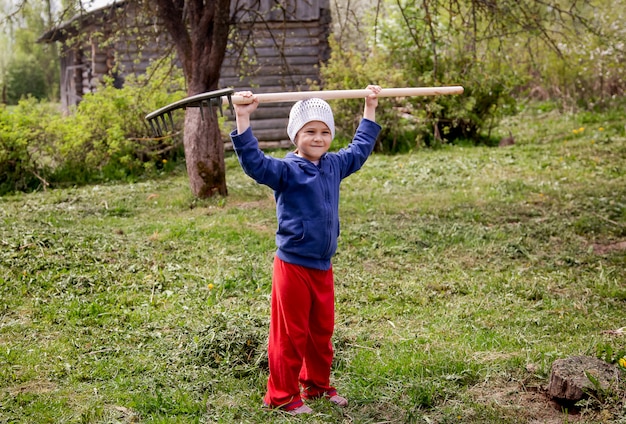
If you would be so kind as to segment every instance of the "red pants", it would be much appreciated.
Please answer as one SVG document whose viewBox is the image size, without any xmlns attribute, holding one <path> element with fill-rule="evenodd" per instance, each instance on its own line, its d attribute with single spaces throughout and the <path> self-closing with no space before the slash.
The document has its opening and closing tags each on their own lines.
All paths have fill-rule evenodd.
<svg viewBox="0 0 626 424">
<path fill-rule="evenodd" d="M 287 263 L 276 257 L 274 261 L 270 328 L 268 353 L 270 374 L 264 400 L 265 404 L 290 410 L 302 405 L 300 385 L 302 386 L 302 396 L 309 398 L 334 395 L 337 391 L 330 384 L 330 373 L 333 354 L 331 339 L 334 328 L 334 282 L 332 268 L 327 271 L 313 269 Z"/>
</svg>

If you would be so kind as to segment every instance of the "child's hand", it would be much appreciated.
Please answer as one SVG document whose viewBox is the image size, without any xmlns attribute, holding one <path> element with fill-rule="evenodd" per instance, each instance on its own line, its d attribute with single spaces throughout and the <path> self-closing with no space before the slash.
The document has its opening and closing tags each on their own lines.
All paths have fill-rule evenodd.
<svg viewBox="0 0 626 424">
<path fill-rule="evenodd" d="M 233 105 L 235 112 L 237 116 L 244 116 L 249 115 L 257 109 L 259 103 L 257 97 L 250 91 L 243 91 L 234 93 L 235 96 L 239 96 L 243 97 L 247 99 L 252 99 L 252 102 L 248 104 L 235 104 Z"/>
<path fill-rule="evenodd" d="M 259 102 L 256 96 L 250 91 L 235 92 L 234 95 L 239 96 L 246 98 L 252 99 L 252 102 L 248 104 L 234 104 L 233 106 L 235 111 L 237 128 L 237 132 L 241 134 L 250 127 L 250 114 L 256 110 L 258 106 Z"/>
<path fill-rule="evenodd" d="M 381 90 L 381 87 L 377 85 L 369 85 L 365 88 L 373 93 L 368 95 L 365 99 L 365 104 L 364 113 L 363 117 L 372 121 L 375 121 L 375 112 L 378 105 L 378 94 Z"/>
<path fill-rule="evenodd" d="M 378 98 L 377 94 L 381 91 L 381 87 L 377 85 L 368 85 L 365 89 L 372 91 L 372 94 L 369 94 L 366 98 L 366 105 L 370 107 L 377 107 L 378 103 Z"/>
</svg>

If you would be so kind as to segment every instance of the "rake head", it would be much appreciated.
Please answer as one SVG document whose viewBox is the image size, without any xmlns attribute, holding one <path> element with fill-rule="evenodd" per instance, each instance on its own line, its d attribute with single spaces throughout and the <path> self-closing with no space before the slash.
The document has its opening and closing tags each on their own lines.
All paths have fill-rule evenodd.
<svg viewBox="0 0 626 424">
<path fill-rule="evenodd" d="M 233 111 L 232 95 L 235 89 L 229 88 L 202 93 L 194 96 L 188 97 L 168 105 L 148 114 L 145 118 L 149 123 L 156 136 L 161 137 L 164 133 L 168 131 L 168 120 L 172 130 L 174 126 L 172 111 L 179 109 L 185 109 L 189 107 L 199 107 L 203 121 L 204 119 L 204 108 L 209 108 L 212 114 L 212 107 L 217 107 L 223 117 L 222 105 L 224 104 L 223 97 L 227 97 L 230 110 Z"/>
</svg>

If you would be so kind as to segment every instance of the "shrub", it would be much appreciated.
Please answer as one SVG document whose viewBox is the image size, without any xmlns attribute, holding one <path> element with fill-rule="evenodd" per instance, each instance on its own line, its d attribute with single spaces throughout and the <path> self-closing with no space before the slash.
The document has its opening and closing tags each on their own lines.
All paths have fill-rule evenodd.
<svg viewBox="0 0 626 424">
<path fill-rule="evenodd" d="M 517 104 L 529 98 L 545 101 L 551 99 L 570 109 L 612 106 L 613 98 L 622 95 L 626 86 L 623 49 L 624 29 L 619 23 L 623 20 L 614 5 L 591 6 L 586 2 L 578 3 L 565 10 L 558 2 L 510 1 L 479 3 L 462 0 L 447 2 L 436 0 L 429 2 L 383 1 L 354 19 L 349 14 L 340 21 L 329 62 L 321 69 L 325 87 L 362 88 L 368 83 L 375 82 L 384 87 L 458 85 L 466 87 L 464 95 L 383 100 L 377 118 L 384 126 L 379 151 L 401 151 L 421 145 L 436 146 L 446 142 L 494 145 L 498 140 L 490 134 L 500 118 L 516 112 Z M 338 120 L 351 130 L 350 117 L 359 113 L 356 102 L 338 105 Z"/>
<path fill-rule="evenodd" d="M 524 80 L 515 67 L 507 67 L 492 59 L 490 46 L 485 45 L 475 50 L 468 48 L 465 32 L 451 20 L 440 19 L 437 23 L 435 35 L 431 35 L 423 10 L 418 5 L 401 9 L 389 6 L 384 19 L 364 25 L 377 31 L 356 42 L 363 45 L 339 45 L 339 41 L 331 40 L 332 54 L 328 63 L 322 67 L 322 76 L 326 88 L 362 88 L 372 81 L 384 87 L 421 87 L 451 85 L 463 85 L 466 92 L 460 96 L 415 97 L 402 99 L 382 98 L 376 119 L 384 126 L 378 151 L 396 152 L 409 150 L 422 145 L 436 147 L 442 143 L 468 140 L 475 144 L 493 144 L 489 133 L 501 115 L 516 110 L 511 91 Z M 348 120 L 359 115 L 362 102 L 346 102 L 337 107 L 337 117 L 350 131 L 354 125 Z M 435 36 L 436 52 L 432 50 L 427 40 Z"/>
<path fill-rule="evenodd" d="M 16 190 L 29 190 L 51 184 L 80 184 L 90 182 L 134 178 L 164 168 L 171 168 L 178 158 L 182 156 L 182 137 L 175 133 L 170 136 L 155 138 L 144 118 L 146 113 L 184 96 L 182 75 L 175 68 L 165 69 L 150 69 L 147 74 L 137 78 L 129 77 L 122 89 L 115 89 L 109 79 L 94 93 L 87 94 L 71 114 L 63 116 L 56 106 L 40 102 L 31 97 L 24 99 L 10 112 L 4 108 L 0 116 L 0 168 L 3 172 L 0 181 L 0 194 Z M 175 115 L 178 129 L 182 115 Z"/>
<path fill-rule="evenodd" d="M 14 191 L 25 191 L 35 189 L 46 184 L 47 175 L 53 164 L 49 160 L 49 147 L 46 129 L 48 122 L 56 116 L 60 118 L 60 114 L 54 105 L 41 103 L 32 97 L 21 99 L 17 106 L 11 110 L 4 107 L 0 108 L 0 195 Z"/>
<path fill-rule="evenodd" d="M 58 143 L 57 153 L 63 160 L 63 165 L 57 169 L 56 174 L 60 180 L 82 180 L 84 175 L 89 180 L 97 179 L 115 180 L 138 176 L 153 171 L 168 162 L 174 161 L 180 155 L 181 137 L 177 135 L 155 138 L 144 117 L 146 113 L 185 95 L 182 89 L 182 76 L 178 72 L 173 76 L 167 76 L 169 82 L 168 87 L 162 87 L 162 82 L 167 77 L 157 73 L 151 75 L 150 70 L 147 75 L 127 78 L 124 87 L 120 89 L 114 88 L 112 80 L 107 80 L 96 92 L 85 95 L 75 112 L 49 129 Z"/>
</svg>

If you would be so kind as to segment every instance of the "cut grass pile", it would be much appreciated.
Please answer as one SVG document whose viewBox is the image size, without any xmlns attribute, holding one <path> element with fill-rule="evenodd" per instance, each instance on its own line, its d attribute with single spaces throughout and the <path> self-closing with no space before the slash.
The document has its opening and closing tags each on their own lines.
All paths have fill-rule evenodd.
<svg viewBox="0 0 626 424">
<path fill-rule="evenodd" d="M 518 144 L 506 149 L 449 147 L 395 156 L 374 155 L 361 171 L 342 184 L 342 233 L 335 261 L 337 316 L 333 381 L 351 403 L 344 411 L 317 400 L 312 416 L 296 419 L 260 410 L 267 374 L 266 344 L 275 226 L 273 193 L 244 176 L 233 156 L 227 157 L 229 198 L 193 200 L 184 175 L 133 184 L 78 187 L 0 198 L 0 422 L 325 422 L 365 423 L 388 422 L 625 422 L 624 386 L 571 411 L 559 411 L 541 396 L 554 359 L 587 353 L 615 363 L 626 351 L 626 337 L 604 333 L 626 326 L 626 140 L 621 113 L 567 115 L 527 113 L 503 123 L 503 134 L 512 129 Z"/>
</svg>

